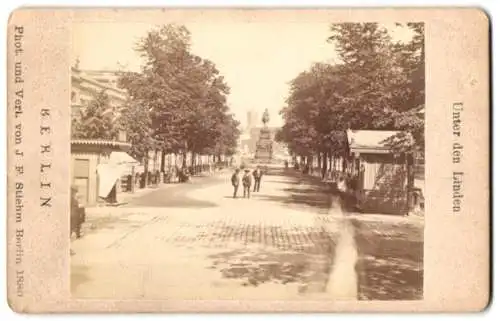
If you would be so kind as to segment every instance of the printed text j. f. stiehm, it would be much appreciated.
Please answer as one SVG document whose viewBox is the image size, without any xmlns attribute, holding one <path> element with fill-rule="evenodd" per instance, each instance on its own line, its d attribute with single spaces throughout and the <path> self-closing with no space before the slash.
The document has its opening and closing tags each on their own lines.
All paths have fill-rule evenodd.
<svg viewBox="0 0 500 321">
<path fill-rule="evenodd" d="M 14 187 L 15 225 L 15 259 L 16 269 L 15 273 L 16 277 L 16 295 L 20 297 L 24 296 L 24 250 L 24 229 L 23 225 L 24 215 L 25 193 L 24 186 L 24 143 L 23 121 L 24 111 L 24 81 L 25 77 L 24 73 L 25 67 L 23 62 L 24 48 L 24 27 L 15 25 L 13 33 L 14 51 L 12 56 L 13 58 L 13 75 L 9 75 L 13 81 L 14 94 L 12 98 L 14 130 L 13 137 L 14 144 L 13 148 L 14 160 L 12 163 L 15 178 L 13 182 Z"/>
</svg>

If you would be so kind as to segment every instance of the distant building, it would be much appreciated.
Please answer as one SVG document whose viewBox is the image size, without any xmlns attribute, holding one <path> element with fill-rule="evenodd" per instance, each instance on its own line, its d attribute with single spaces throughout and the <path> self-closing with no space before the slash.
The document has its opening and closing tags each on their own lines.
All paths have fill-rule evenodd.
<svg viewBox="0 0 500 321">
<path fill-rule="evenodd" d="M 111 106 L 113 107 L 116 114 L 118 116 L 120 108 L 124 105 L 127 99 L 127 91 L 117 88 L 118 73 L 111 71 L 95 71 L 81 70 L 74 66 L 71 69 L 71 112 L 72 118 L 79 117 L 80 111 L 82 109 L 93 99 L 95 94 L 104 91 L 109 97 Z M 122 142 L 126 137 L 121 137 Z"/>
<path fill-rule="evenodd" d="M 93 80 L 98 82 L 103 85 L 107 86 L 109 88 L 114 88 L 119 90 L 121 91 L 123 90 L 118 89 L 118 84 L 119 74 L 117 71 L 105 70 L 86 70 L 82 72 L 84 72 L 85 76 Z"/>
<path fill-rule="evenodd" d="M 259 117 L 258 113 L 254 110 L 251 110 L 247 112 L 247 124 L 245 130 L 246 131 L 248 132 L 249 131 L 253 128 L 257 127 L 259 123 Z"/>
</svg>

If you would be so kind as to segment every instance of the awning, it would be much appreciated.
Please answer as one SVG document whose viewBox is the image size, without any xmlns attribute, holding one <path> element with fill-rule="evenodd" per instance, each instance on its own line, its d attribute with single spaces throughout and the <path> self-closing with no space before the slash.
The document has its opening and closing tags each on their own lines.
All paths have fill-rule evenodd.
<svg viewBox="0 0 500 321">
<path fill-rule="evenodd" d="M 137 168 L 142 164 L 136 160 L 128 154 L 126 152 L 120 151 L 113 151 L 110 155 L 109 159 L 108 164 L 113 166 L 117 166 L 121 168 L 121 176 L 126 175 L 128 175 L 132 173 L 132 167 L 135 167 L 135 172 L 137 172 Z"/>
<path fill-rule="evenodd" d="M 110 153 L 109 163 L 111 164 L 115 164 L 120 165 L 124 164 L 139 165 L 140 163 L 128 154 L 126 152 L 120 151 L 114 151 Z"/>
</svg>

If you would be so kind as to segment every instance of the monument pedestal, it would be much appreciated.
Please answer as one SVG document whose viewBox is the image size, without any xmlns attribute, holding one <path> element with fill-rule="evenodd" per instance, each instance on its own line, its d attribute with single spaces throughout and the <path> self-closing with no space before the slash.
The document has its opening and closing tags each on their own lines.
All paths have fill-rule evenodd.
<svg viewBox="0 0 500 321">
<path fill-rule="evenodd" d="M 273 143 L 270 130 L 266 126 L 260 130 L 259 138 L 256 146 L 255 161 L 259 163 L 271 163 L 273 158 Z"/>
</svg>

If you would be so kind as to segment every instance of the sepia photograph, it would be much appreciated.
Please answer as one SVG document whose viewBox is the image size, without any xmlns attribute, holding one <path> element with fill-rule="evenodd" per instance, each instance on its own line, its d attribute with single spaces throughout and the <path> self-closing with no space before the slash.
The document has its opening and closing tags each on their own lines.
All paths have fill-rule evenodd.
<svg viewBox="0 0 500 321">
<path fill-rule="evenodd" d="M 486 311 L 491 301 L 491 240 L 489 131 L 490 103 L 489 17 L 478 8 L 275 8 L 100 8 L 20 8 L 10 15 L 7 36 L 7 183 L 7 305 L 17 313 L 191 313 L 472 312 Z"/>
<path fill-rule="evenodd" d="M 70 281 L 72 298 L 85 299 L 286 300 L 423 300 L 424 268 L 424 143 L 425 77 L 424 22 L 383 23 L 379 22 L 283 23 L 280 28 L 264 22 L 161 24 L 106 22 L 74 24 L 72 30 L 71 105 L 71 206 Z"/>
</svg>

